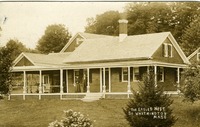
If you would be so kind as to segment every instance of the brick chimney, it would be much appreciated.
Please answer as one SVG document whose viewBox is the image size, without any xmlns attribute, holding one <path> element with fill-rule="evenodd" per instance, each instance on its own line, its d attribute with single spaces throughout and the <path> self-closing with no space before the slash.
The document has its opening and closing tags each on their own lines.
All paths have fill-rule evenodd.
<svg viewBox="0 0 200 127">
<path fill-rule="evenodd" d="M 125 19 L 121 19 L 117 22 L 119 22 L 119 42 L 122 42 L 127 36 L 127 28 L 128 20 Z"/>
</svg>

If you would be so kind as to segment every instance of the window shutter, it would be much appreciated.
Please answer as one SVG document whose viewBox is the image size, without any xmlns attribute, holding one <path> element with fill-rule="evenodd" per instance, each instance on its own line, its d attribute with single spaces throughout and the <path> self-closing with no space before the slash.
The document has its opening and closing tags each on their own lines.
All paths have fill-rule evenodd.
<svg viewBox="0 0 200 127">
<path fill-rule="evenodd" d="M 163 43 L 162 48 L 162 52 L 164 58 L 165 56 L 165 45 Z"/>
<path fill-rule="evenodd" d="M 92 71 L 90 69 L 89 78 L 89 82 L 92 83 Z"/>
<path fill-rule="evenodd" d="M 159 71 L 161 71 L 159 66 L 158 68 L 157 66 L 157 81 L 160 81 L 161 79 L 161 72 Z"/>
<path fill-rule="evenodd" d="M 80 69 L 79 72 L 79 80 L 81 84 L 83 81 L 83 69 Z"/>
<path fill-rule="evenodd" d="M 172 57 L 172 45 L 168 45 L 168 56 Z"/>
<path fill-rule="evenodd" d="M 122 82 L 122 68 L 118 69 L 120 70 L 119 73 L 119 81 Z"/>
<path fill-rule="evenodd" d="M 72 70 L 72 84 L 74 84 L 74 70 Z"/>
<path fill-rule="evenodd" d="M 163 45 L 163 55 L 164 57 L 168 57 L 168 46 L 165 42 Z"/>
<path fill-rule="evenodd" d="M 133 67 L 131 67 L 130 70 L 130 81 L 133 81 Z"/>
</svg>

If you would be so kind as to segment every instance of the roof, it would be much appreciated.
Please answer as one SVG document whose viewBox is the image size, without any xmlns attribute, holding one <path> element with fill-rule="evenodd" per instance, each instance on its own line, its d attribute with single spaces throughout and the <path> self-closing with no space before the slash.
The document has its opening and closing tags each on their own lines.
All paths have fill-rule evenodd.
<svg viewBox="0 0 200 127">
<path fill-rule="evenodd" d="M 189 60 L 193 57 L 199 52 L 200 48 L 199 46 L 199 48 L 192 53 L 192 54 L 187 57 Z"/>
<path fill-rule="evenodd" d="M 24 52 L 22 53 L 18 56 L 14 62 L 14 66 L 15 65 L 24 57 L 26 57 L 33 65 L 38 66 L 44 65 L 45 66 L 51 66 L 56 65 L 54 66 L 64 65 L 63 63 L 63 59 L 64 59 L 71 53 L 53 53 L 47 54 L 49 55 L 44 54 L 28 53 Z"/>
<path fill-rule="evenodd" d="M 61 53 L 62 53 L 69 47 L 67 46 L 71 46 L 69 45 L 78 37 L 76 36 L 80 36 L 84 39 L 89 39 L 100 38 L 109 37 L 109 35 L 102 35 L 96 34 L 86 33 L 81 32 L 77 33 L 74 37 L 72 37 L 69 41 L 63 48 L 60 52 Z"/>
<path fill-rule="evenodd" d="M 83 62 L 109 60 L 138 59 L 150 59 L 153 54 L 159 47 L 164 41 L 168 36 L 171 33 L 167 32 L 163 32 L 163 33 L 150 34 L 136 35 L 132 36 L 128 36 L 121 42 L 119 42 L 119 37 L 108 37 L 104 38 L 88 39 L 83 42 L 74 52 L 73 54 L 72 54 L 63 61 L 66 62 Z"/>
</svg>

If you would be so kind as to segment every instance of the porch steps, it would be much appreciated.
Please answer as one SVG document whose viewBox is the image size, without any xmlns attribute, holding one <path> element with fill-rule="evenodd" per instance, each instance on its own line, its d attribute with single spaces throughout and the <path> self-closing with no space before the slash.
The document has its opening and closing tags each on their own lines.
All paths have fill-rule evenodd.
<svg viewBox="0 0 200 127">
<path fill-rule="evenodd" d="M 90 102 L 98 100 L 102 98 L 103 96 L 103 94 L 101 93 L 87 93 L 84 98 L 80 99 L 85 102 Z"/>
</svg>

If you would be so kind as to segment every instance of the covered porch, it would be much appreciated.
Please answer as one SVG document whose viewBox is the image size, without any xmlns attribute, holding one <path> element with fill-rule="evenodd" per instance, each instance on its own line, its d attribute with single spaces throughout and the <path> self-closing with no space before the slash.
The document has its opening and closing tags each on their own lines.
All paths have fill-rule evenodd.
<svg viewBox="0 0 200 127">
<path fill-rule="evenodd" d="M 10 93 L 10 99 L 12 98 L 11 96 L 21 96 L 25 100 L 29 96 L 37 96 L 39 100 L 46 96 L 51 96 L 53 95 L 58 96 L 62 99 L 80 99 L 89 94 L 100 94 L 104 98 L 108 98 L 112 96 L 116 96 L 121 95 L 126 96 L 128 99 L 132 93 L 131 91 L 132 89 L 136 91 L 138 90 L 138 85 L 141 84 L 143 75 L 150 72 L 148 71 L 153 71 L 155 75 L 155 87 L 159 85 L 163 85 L 165 90 L 169 94 L 178 94 L 180 85 L 180 72 L 182 68 L 186 67 L 185 65 L 169 64 L 157 62 L 149 61 L 130 61 L 128 62 L 118 62 L 104 63 L 82 64 L 80 65 L 78 64 L 55 67 L 27 66 L 19 67 L 15 67 L 13 70 L 14 76 L 15 74 L 19 82 L 14 82 L 11 88 Z"/>
</svg>

